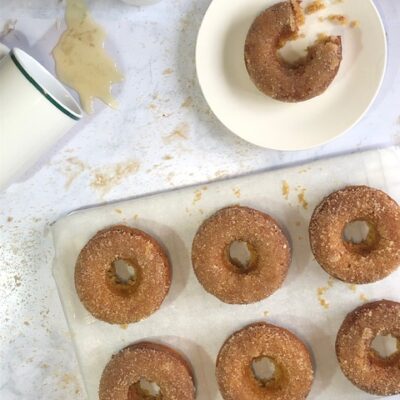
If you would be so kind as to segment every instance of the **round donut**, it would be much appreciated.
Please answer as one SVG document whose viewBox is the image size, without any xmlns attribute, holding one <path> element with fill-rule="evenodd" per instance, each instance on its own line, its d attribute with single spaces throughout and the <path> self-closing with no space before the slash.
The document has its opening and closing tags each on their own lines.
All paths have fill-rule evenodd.
<svg viewBox="0 0 400 400">
<path fill-rule="evenodd" d="M 98 232 L 82 249 L 77 260 L 75 270 L 75 285 L 78 296 L 87 310 L 96 318 L 112 324 L 126 324 L 139 321 L 154 313 L 160 306 L 169 291 L 171 280 L 171 270 L 167 255 L 158 242 L 143 231 L 125 226 L 119 225 Z M 136 280 L 123 283 L 118 279 L 113 262 L 118 260 L 123 260 L 134 267 L 136 272 Z"/>
<path fill-rule="evenodd" d="M 312 216 L 309 227 L 309 232 L 311 248 L 316 260 L 328 273 L 337 278 L 348 283 L 361 284 L 374 282 L 384 278 L 394 271 L 400 263 L 400 208 L 396 202 L 382 191 L 365 186 L 350 186 L 329 195 L 317 206 Z M 344 240 L 343 236 L 346 225 L 355 221 L 364 221 L 368 223 L 370 230 L 367 239 L 361 243 L 355 244 Z"/>
<path fill-rule="evenodd" d="M 339 330 L 336 341 L 336 354 L 343 373 L 354 385 L 364 391 L 375 395 L 384 396 L 400 394 L 400 303 L 386 300 L 382 300 L 362 305 L 347 315 Z M 377 335 L 390 335 L 398 339 L 398 351 L 386 358 L 380 356 L 370 345 Z"/>
<path fill-rule="evenodd" d="M 331 83 L 337 74 L 342 60 L 342 45 L 340 36 L 330 36 L 316 41 L 307 51 L 307 55 L 293 64 L 287 62 L 279 55 L 278 50 L 289 40 L 297 35 L 300 26 L 305 20 L 298 0 L 291 0 L 278 3 L 267 9 L 257 17 L 251 26 L 245 42 L 245 62 L 247 70 L 253 82 L 261 92 L 277 100 L 288 102 L 298 102 L 310 99 L 323 93 Z"/>
<path fill-rule="evenodd" d="M 137 400 L 154 398 L 148 395 L 140 386 L 141 379 L 156 383 L 160 389 L 160 394 L 155 398 L 164 400 L 194 400 L 196 390 L 191 366 L 183 357 L 174 350 L 164 345 L 148 342 L 141 342 L 127 347 L 115 355 L 111 359 L 104 369 L 99 386 L 99 400 Z"/>
<path fill-rule="evenodd" d="M 216 375 L 220 391 L 224 400 L 262 400 L 266 399 L 277 400 L 305 400 L 312 386 L 314 373 L 310 353 L 303 342 L 288 330 L 266 323 L 257 323 L 248 326 L 229 337 L 222 347 L 217 358 Z M 275 363 L 275 375 L 268 381 L 263 383 L 256 378 L 253 372 L 252 365 L 253 361 L 266 356 Z"/>
<path fill-rule="evenodd" d="M 283 232 L 273 218 L 261 212 L 247 207 L 231 206 L 220 210 L 204 222 L 200 227 L 195 236 L 192 247 L 192 262 L 196 276 L 207 292 L 212 294 L 225 303 L 236 304 L 245 304 L 257 302 L 269 296 L 281 286 L 287 274 L 289 265 L 291 261 L 291 252 L 288 240 Z M 230 245 L 236 241 L 241 241 L 247 243 L 251 253 L 251 260 L 246 270 L 239 269 L 229 256 Z"/>
</svg>

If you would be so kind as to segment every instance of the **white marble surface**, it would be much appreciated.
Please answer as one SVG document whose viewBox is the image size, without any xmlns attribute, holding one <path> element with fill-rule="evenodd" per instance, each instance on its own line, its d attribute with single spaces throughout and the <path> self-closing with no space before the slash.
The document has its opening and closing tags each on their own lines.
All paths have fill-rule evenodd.
<svg viewBox="0 0 400 400">
<path fill-rule="evenodd" d="M 107 48 L 114 54 L 126 76 L 125 82 L 114 90 L 120 101 L 120 108 L 116 112 L 97 104 L 97 113 L 86 119 L 18 182 L 0 194 L 0 400 L 43 399 L 83 399 L 76 361 L 51 272 L 53 251 L 47 225 L 68 211 L 84 206 L 176 187 L 327 156 L 333 154 L 400 143 L 400 2 L 392 0 L 376 1 L 385 23 L 389 45 L 389 64 L 382 90 L 367 116 L 347 135 L 327 145 L 314 150 L 295 153 L 276 152 L 254 147 L 233 136 L 215 119 L 203 99 L 196 81 L 194 63 L 194 49 L 197 30 L 210 0 L 164 0 L 154 6 L 135 8 L 116 0 L 89 1 L 94 17 L 105 26 L 109 34 Z M 9 19 L 17 19 L 16 30 L 1 40 L 9 46 L 18 46 L 28 51 L 52 70 L 53 62 L 49 54 L 62 30 L 63 4 L 57 0 L 0 0 L 0 27 Z M 174 131 L 183 133 L 185 138 L 179 137 Z"/>
</svg>

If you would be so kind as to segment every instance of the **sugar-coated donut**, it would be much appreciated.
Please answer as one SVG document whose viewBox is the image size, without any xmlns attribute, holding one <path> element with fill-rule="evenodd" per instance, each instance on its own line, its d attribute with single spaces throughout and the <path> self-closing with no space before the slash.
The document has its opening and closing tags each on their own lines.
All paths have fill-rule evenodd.
<svg viewBox="0 0 400 400">
<path fill-rule="evenodd" d="M 160 392 L 157 398 L 164 400 L 194 400 L 196 391 L 192 369 L 189 363 L 179 354 L 174 350 L 164 345 L 148 342 L 141 342 L 127 347 L 115 355 L 111 359 L 104 369 L 99 386 L 99 400 L 140 400 L 153 398 L 140 388 L 140 384 L 141 378 L 158 385 Z"/>
<path fill-rule="evenodd" d="M 374 282 L 387 276 L 395 270 L 400 264 L 400 207 L 395 201 L 382 191 L 365 186 L 350 186 L 329 195 L 317 206 L 312 216 L 309 229 L 311 249 L 318 263 L 331 275 L 345 282 L 358 284 Z M 357 244 L 344 240 L 344 230 L 346 225 L 355 221 L 364 221 L 368 224 L 370 229 L 368 237 L 364 242 Z"/>
<path fill-rule="evenodd" d="M 299 26 L 303 24 L 304 16 L 300 7 L 299 0 L 288 0 L 271 6 L 257 17 L 250 28 L 245 43 L 245 63 L 250 77 L 259 90 L 265 94 L 277 100 L 289 102 L 298 102 L 310 99 L 323 93 L 333 81 L 339 69 L 342 58 L 342 45 L 340 36 L 331 36 L 318 40 L 309 48 L 306 56 L 293 64 L 286 62 L 278 53 L 279 48 L 298 33 Z"/>
<path fill-rule="evenodd" d="M 245 304 L 259 301 L 269 296 L 281 286 L 286 276 L 291 259 L 291 251 L 288 239 L 273 218 L 266 214 L 251 208 L 238 206 L 232 206 L 220 210 L 208 219 L 201 225 L 194 238 L 192 248 L 192 262 L 196 276 L 206 290 L 224 302 L 232 304 Z M 229 256 L 230 245 L 236 241 L 241 241 L 247 243 L 251 252 L 251 260 L 245 272 L 238 268 L 232 261 Z"/>
<path fill-rule="evenodd" d="M 348 314 L 341 326 L 337 335 L 336 346 L 336 353 L 341 368 L 345 376 L 356 386 L 362 390 L 375 395 L 384 396 L 400 394 L 400 303 L 386 300 L 382 300 L 363 305 Z M 370 345 L 377 335 L 390 335 L 397 338 L 398 344 L 398 351 L 386 358 L 379 355 Z"/>
<path fill-rule="evenodd" d="M 266 323 L 257 323 L 248 326 L 229 337 L 220 350 L 217 360 L 216 375 L 220 391 L 224 400 L 305 400 L 312 386 L 314 374 L 310 353 L 304 343 L 288 330 Z M 253 361 L 266 356 L 275 363 L 275 374 L 268 382 L 262 382 L 257 379 L 252 368 Z"/>
<path fill-rule="evenodd" d="M 158 242 L 143 231 L 125 226 L 119 225 L 99 231 L 82 249 L 77 260 L 75 270 L 75 285 L 78 296 L 87 310 L 96 318 L 114 324 L 126 324 L 139 321 L 154 313 L 160 306 L 169 290 L 171 279 L 171 270 L 167 255 Z M 123 260 L 134 267 L 136 272 L 136 280 L 125 283 L 120 282 L 116 274 L 114 262 L 118 260 Z"/>
</svg>

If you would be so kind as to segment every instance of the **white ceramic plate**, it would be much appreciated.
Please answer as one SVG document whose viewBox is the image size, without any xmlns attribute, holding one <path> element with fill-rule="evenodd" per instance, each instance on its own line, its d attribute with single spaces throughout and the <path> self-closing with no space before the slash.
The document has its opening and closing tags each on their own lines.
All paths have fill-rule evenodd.
<svg viewBox="0 0 400 400">
<path fill-rule="evenodd" d="M 343 60 L 337 76 L 325 93 L 309 101 L 298 103 L 286 103 L 277 101 L 260 93 L 249 78 L 244 61 L 244 43 L 250 25 L 259 13 L 279 1 L 273 0 L 213 0 L 204 18 L 198 35 L 196 53 L 196 63 L 198 78 L 204 95 L 212 110 L 222 123 L 234 133 L 246 140 L 257 145 L 278 150 L 301 150 L 323 144 L 344 133 L 357 123 L 366 112 L 376 96 L 382 83 L 386 64 L 387 50 L 384 26 L 372 0 L 345 0 L 341 3 L 327 0 L 327 8 L 307 17 L 305 26 L 300 30 L 306 37 L 288 44 L 283 50 L 284 56 L 290 59 L 303 55 L 306 47 L 314 41 L 318 33 L 341 34 L 343 43 Z M 360 27 L 353 28 L 334 25 L 326 20 L 322 22 L 318 19 L 332 14 L 346 15 L 350 20 L 356 20 Z"/>
</svg>

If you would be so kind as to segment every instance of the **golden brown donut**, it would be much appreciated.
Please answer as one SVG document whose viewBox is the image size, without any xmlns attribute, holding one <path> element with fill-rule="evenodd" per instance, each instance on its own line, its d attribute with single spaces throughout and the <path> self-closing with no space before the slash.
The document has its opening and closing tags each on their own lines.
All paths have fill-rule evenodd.
<svg viewBox="0 0 400 400">
<path fill-rule="evenodd" d="M 329 195 L 316 207 L 310 222 L 309 231 L 311 248 L 318 263 L 331 275 L 345 282 L 360 284 L 374 282 L 387 276 L 395 270 L 400 264 L 400 208 L 396 202 L 382 191 L 365 186 L 350 186 Z M 348 243 L 343 237 L 345 228 L 347 224 L 356 221 L 366 221 L 370 228 L 369 234 L 366 240 L 359 244 Z"/>
<path fill-rule="evenodd" d="M 171 270 L 167 255 L 158 242 L 143 231 L 125 226 L 119 225 L 100 231 L 87 243 L 78 256 L 75 269 L 75 285 L 78 296 L 87 310 L 96 318 L 114 324 L 126 324 L 139 321 L 154 313 L 160 306 L 169 290 L 171 279 Z M 118 260 L 123 260 L 135 267 L 136 277 L 134 282 L 121 283 L 117 277 L 113 263 Z"/>
<path fill-rule="evenodd" d="M 278 3 L 269 8 L 256 18 L 249 30 L 245 44 L 245 61 L 248 72 L 253 82 L 261 92 L 277 100 L 289 102 L 298 102 L 310 99 L 323 93 L 334 79 L 339 69 L 342 58 L 342 45 L 340 36 L 330 36 L 318 41 L 313 45 L 309 47 L 307 55 L 293 64 L 287 62 L 279 55 L 278 51 L 287 41 L 296 36 L 299 30 L 299 26 L 303 24 L 304 16 L 297 0 L 291 0 Z"/>
<path fill-rule="evenodd" d="M 224 400 L 302 400 L 306 398 L 311 388 L 314 374 L 310 353 L 302 341 L 289 331 L 280 327 L 265 323 L 255 323 L 235 333 L 225 342 L 220 351 L 217 360 L 216 375 L 220 391 Z M 260 382 L 254 375 L 252 367 L 253 361 L 266 356 L 275 363 L 275 372 L 274 377 L 265 383 Z"/>
<path fill-rule="evenodd" d="M 115 355 L 111 359 L 104 369 L 101 379 L 99 389 L 99 400 L 142 400 L 155 398 L 148 395 L 140 387 L 140 380 L 144 379 L 150 382 L 156 383 L 160 389 L 160 394 L 156 398 L 160 400 L 194 400 L 196 390 L 191 366 L 183 357 L 174 350 L 164 345 L 148 342 L 141 342 L 127 347 Z"/>
<path fill-rule="evenodd" d="M 205 289 L 225 303 L 236 304 L 245 304 L 259 301 L 269 296 L 281 286 L 286 276 L 291 259 L 291 252 L 288 240 L 274 219 L 268 215 L 254 209 L 238 206 L 232 206 L 220 210 L 204 222 L 200 227 L 195 236 L 192 247 L 192 262 L 196 276 Z M 230 245 L 235 241 L 246 242 L 250 248 L 252 255 L 250 262 L 246 270 L 239 269 L 229 257 Z"/>
<path fill-rule="evenodd" d="M 360 306 L 347 315 L 338 332 L 336 343 L 336 354 L 343 373 L 358 388 L 369 393 L 381 396 L 388 396 L 400 393 L 400 303 L 386 300 L 380 300 Z M 398 351 L 386 358 L 380 356 L 370 345 L 377 335 L 390 335 L 398 339 Z"/>
</svg>

